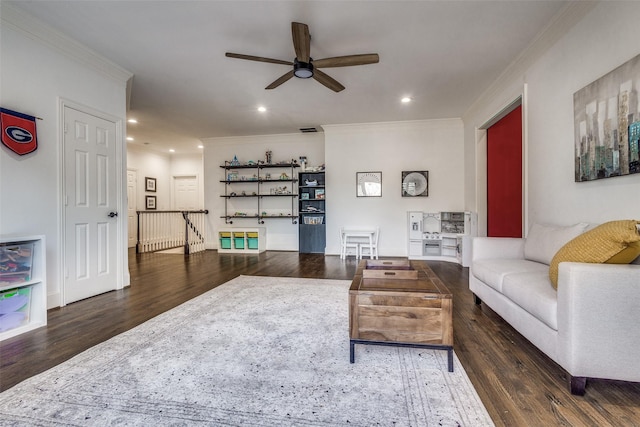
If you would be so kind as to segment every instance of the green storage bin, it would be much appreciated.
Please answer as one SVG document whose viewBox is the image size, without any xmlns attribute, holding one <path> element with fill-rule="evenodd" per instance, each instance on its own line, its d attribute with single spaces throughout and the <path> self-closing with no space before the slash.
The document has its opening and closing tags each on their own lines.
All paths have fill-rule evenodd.
<svg viewBox="0 0 640 427">
<path fill-rule="evenodd" d="M 229 237 L 223 237 L 221 238 L 220 239 L 220 248 L 223 249 L 231 249 L 231 238 Z"/>
<path fill-rule="evenodd" d="M 238 237 L 234 237 L 234 247 L 237 249 L 244 249 L 244 237 L 240 238 Z"/>
<path fill-rule="evenodd" d="M 248 237 L 247 239 L 248 249 L 258 249 L 259 245 L 258 238 L 256 237 Z"/>
</svg>

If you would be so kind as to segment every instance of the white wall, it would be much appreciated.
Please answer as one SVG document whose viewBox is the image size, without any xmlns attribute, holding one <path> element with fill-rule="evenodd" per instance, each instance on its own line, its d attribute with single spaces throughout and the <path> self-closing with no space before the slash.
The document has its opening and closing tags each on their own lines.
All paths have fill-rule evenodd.
<svg viewBox="0 0 640 427">
<path fill-rule="evenodd" d="M 195 176 L 197 181 L 198 189 L 198 209 L 204 209 L 204 200 L 203 177 L 204 173 L 203 154 L 199 153 L 191 154 L 173 154 L 171 157 L 171 184 L 172 190 L 174 185 L 173 181 L 173 177 L 190 176 Z M 176 198 L 175 197 L 172 191 L 172 198 Z"/>
<path fill-rule="evenodd" d="M 460 119 L 440 120 L 352 125 L 323 125 L 324 133 L 302 135 L 298 134 L 205 139 L 205 207 L 210 210 L 209 219 L 214 243 L 217 248 L 216 230 L 227 225 L 218 217 L 224 212 L 223 185 L 224 171 L 219 167 L 227 160 L 231 160 L 235 154 L 241 162 L 262 160 L 267 149 L 273 150 L 273 161 L 285 160 L 306 155 L 310 166 L 326 163 L 327 254 L 339 254 L 339 227 L 344 226 L 379 226 L 381 231 L 379 244 L 380 256 L 407 256 L 407 211 L 433 211 L 462 210 L 464 206 L 464 178 L 463 125 Z M 286 220 L 266 220 L 268 250 L 298 250 L 298 226 Z M 401 172 L 412 170 L 429 170 L 429 197 L 401 198 Z M 356 197 L 356 175 L 358 171 L 381 171 L 383 184 L 382 197 L 370 198 Z M 257 226 L 256 220 L 234 220 L 233 226 Z"/>
<path fill-rule="evenodd" d="M 0 146 L 0 234 L 45 235 L 46 241 L 48 300 L 48 308 L 60 305 L 60 289 L 62 278 L 61 259 L 61 200 L 60 131 L 59 126 L 60 118 L 58 108 L 60 99 L 65 99 L 124 120 L 126 113 L 126 80 L 114 79 L 47 46 L 50 41 L 39 38 L 45 28 L 19 16 L 3 3 L 0 30 L 0 61 L 2 65 L 0 83 L 0 103 L 3 107 L 42 118 L 37 121 L 38 149 L 33 153 L 23 156 L 15 155 L 4 147 Z M 124 226 L 122 260 L 125 266 L 124 285 L 128 285 L 129 279 L 126 263 L 126 224 Z M 123 171 L 121 207 L 126 208 L 126 189 Z M 117 162 L 124 171 L 124 157 Z M 21 28 L 34 29 L 27 35 Z"/>
<path fill-rule="evenodd" d="M 272 162 L 289 161 L 293 159 L 298 160 L 300 156 L 307 156 L 309 166 L 316 166 L 324 163 L 324 135 L 320 133 L 300 134 L 216 138 L 203 139 L 204 147 L 204 173 L 205 209 L 209 210 L 208 221 L 211 245 L 209 248 L 218 248 L 217 230 L 222 227 L 254 227 L 259 226 L 267 228 L 267 250 L 281 250 L 298 251 L 298 225 L 292 223 L 291 219 L 266 219 L 265 224 L 259 225 L 256 219 L 234 219 L 232 224 L 228 225 L 220 216 L 224 214 L 224 198 L 219 196 L 224 193 L 224 184 L 219 181 L 225 178 L 225 171 L 220 167 L 226 161 L 231 161 L 235 155 L 240 162 L 265 160 L 265 151 L 272 150 Z M 290 201 L 283 198 L 280 202 L 289 209 Z"/>
<path fill-rule="evenodd" d="M 145 195 L 156 196 L 157 210 L 173 210 L 172 188 L 174 176 L 192 175 L 197 177 L 198 182 L 200 207 L 204 206 L 203 175 L 203 154 L 177 154 L 163 153 L 134 144 L 127 144 L 127 168 L 137 172 L 137 191 L 136 210 L 145 210 Z M 145 177 L 156 178 L 156 192 L 146 192 L 145 187 Z"/>
<path fill-rule="evenodd" d="M 145 195 L 156 196 L 156 202 L 157 210 L 171 210 L 171 194 L 170 185 L 171 157 L 168 153 L 164 154 L 151 150 L 146 150 L 142 147 L 128 143 L 127 150 L 127 168 L 137 171 L 137 183 L 136 192 L 137 196 L 136 205 L 137 210 L 145 210 Z M 145 192 L 145 177 L 156 178 L 156 192 Z"/>
<path fill-rule="evenodd" d="M 407 238 L 407 211 L 437 212 L 450 210 L 459 211 L 464 209 L 464 174 L 463 125 L 460 119 L 434 120 L 369 124 L 323 126 L 325 132 L 327 235 L 327 254 L 339 254 L 339 227 L 380 227 L 379 252 L 381 256 L 406 256 L 408 247 Z M 429 170 L 429 197 L 401 197 L 401 171 L 417 171 Z M 382 171 L 382 197 L 356 197 L 356 172 Z"/>
<path fill-rule="evenodd" d="M 508 104 L 526 84 L 526 102 L 523 108 L 527 127 L 526 136 L 526 172 L 528 225 L 535 223 L 572 224 L 578 222 L 601 222 L 617 219 L 640 219 L 640 174 L 576 183 L 574 179 L 574 139 L 573 94 L 582 88 L 640 53 L 638 41 L 637 17 L 640 13 L 640 2 L 600 2 L 522 72 L 505 81 L 489 96 L 479 102 L 465 118 L 465 152 L 472 156 L 476 149 L 475 129 L 499 111 L 500 106 Z M 483 208 L 483 200 L 475 200 L 475 194 L 470 194 L 468 209 Z M 481 168 L 483 162 L 477 162 L 478 169 L 466 181 L 469 186 L 474 177 L 481 177 L 486 171 Z"/>
</svg>

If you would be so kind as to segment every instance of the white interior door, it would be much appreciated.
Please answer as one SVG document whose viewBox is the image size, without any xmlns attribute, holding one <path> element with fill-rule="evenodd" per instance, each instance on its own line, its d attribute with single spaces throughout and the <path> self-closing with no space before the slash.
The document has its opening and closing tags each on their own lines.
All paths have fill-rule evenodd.
<svg viewBox="0 0 640 427">
<path fill-rule="evenodd" d="M 64 106 L 65 204 L 65 267 L 64 304 L 76 301 L 115 289 L 117 285 L 117 258 L 118 252 L 117 217 L 116 136 L 116 123 Z"/>
<path fill-rule="evenodd" d="M 198 182 L 196 176 L 174 176 L 174 210 L 197 210 L 199 205 L 198 200 Z"/>
<path fill-rule="evenodd" d="M 127 206 L 128 232 L 128 248 L 135 247 L 137 242 L 137 187 L 136 189 L 137 182 L 137 171 L 133 170 L 127 170 L 127 197 L 128 201 Z"/>
</svg>

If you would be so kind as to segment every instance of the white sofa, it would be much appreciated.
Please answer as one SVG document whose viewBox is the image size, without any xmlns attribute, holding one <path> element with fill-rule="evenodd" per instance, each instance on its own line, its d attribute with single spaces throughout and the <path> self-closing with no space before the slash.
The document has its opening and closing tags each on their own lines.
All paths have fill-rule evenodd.
<svg viewBox="0 0 640 427">
<path fill-rule="evenodd" d="M 533 225 L 527 238 L 473 238 L 472 259 L 469 276 L 469 285 L 477 304 L 485 303 L 544 353 L 569 373 L 572 394 L 584 394 L 588 377 L 640 382 L 640 286 L 640 256 L 631 264 L 604 264 L 569 262 L 560 262 L 557 291 L 552 285 L 549 276 L 549 265 L 555 253 L 567 242 L 586 230 L 587 224 L 580 224 L 570 227 L 554 227 Z"/>
</svg>

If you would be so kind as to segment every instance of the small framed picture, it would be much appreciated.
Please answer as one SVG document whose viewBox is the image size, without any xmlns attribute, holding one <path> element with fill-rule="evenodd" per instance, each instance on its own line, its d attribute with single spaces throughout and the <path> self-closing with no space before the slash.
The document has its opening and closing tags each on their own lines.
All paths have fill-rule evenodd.
<svg viewBox="0 0 640 427">
<path fill-rule="evenodd" d="M 156 192 L 156 178 L 145 177 L 145 190 L 149 192 Z"/>
<path fill-rule="evenodd" d="M 357 197 L 382 197 L 382 172 L 356 172 L 356 193 Z"/>
<path fill-rule="evenodd" d="M 323 189 L 316 189 L 315 192 L 315 198 L 318 199 L 324 199 L 325 195 L 325 190 Z"/>
<path fill-rule="evenodd" d="M 428 197 L 429 185 L 429 171 L 402 171 L 402 176 L 401 187 L 402 197 Z"/>
<path fill-rule="evenodd" d="M 301 193 L 301 199 L 304 200 L 309 200 L 309 193 L 303 192 L 305 193 Z"/>
<path fill-rule="evenodd" d="M 156 210 L 156 196 L 146 196 L 146 210 Z"/>
</svg>

